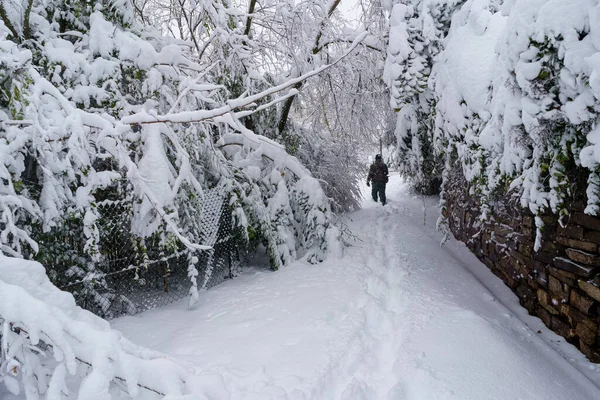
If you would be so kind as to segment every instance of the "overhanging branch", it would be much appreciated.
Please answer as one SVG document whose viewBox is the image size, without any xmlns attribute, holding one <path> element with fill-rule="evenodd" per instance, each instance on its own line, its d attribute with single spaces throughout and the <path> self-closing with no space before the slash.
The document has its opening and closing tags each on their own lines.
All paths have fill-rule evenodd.
<svg viewBox="0 0 600 400">
<path fill-rule="evenodd" d="M 333 44 L 344 43 L 351 43 L 351 40 L 347 39 L 335 39 L 337 40 L 332 40 L 324 43 L 319 47 L 318 48 L 319 51 L 328 46 Z M 369 44 L 363 42 L 361 45 L 371 50 L 377 51 L 378 52 L 383 53 L 386 51 L 384 50 Z"/>
<path fill-rule="evenodd" d="M 357 38 L 346 52 L 331 64 L 328 64 L 309 72 L 301 76 L 290 80 L 280 85 L 271 88 L 254 95 L 246 97 L 242 97 L 228 101 L 226 105 L 212 110 L 201 110 L 176 113 L 170 113 L 163 115 L 153 115 L 142 112 L 122 118 L 121 122 L 129 125 L 163 123 L 185 123 L 200 122 L 216 118 L 232 112 L 238 109 L 252 105 L 261 99 L 282 91 L 291 87 L 295 87 L 306 79 L 319 74 L 327 69 L 332 67 L 348 56 L 362 41 L 367 35 L 366 31 Z M 287 101 L 294 96 L 287 94 Z"/>
</svg>

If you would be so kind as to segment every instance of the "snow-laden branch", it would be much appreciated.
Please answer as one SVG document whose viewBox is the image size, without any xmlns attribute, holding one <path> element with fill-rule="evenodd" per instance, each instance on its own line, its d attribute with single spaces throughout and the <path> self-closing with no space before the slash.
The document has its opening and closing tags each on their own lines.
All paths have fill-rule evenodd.
<svg viewBox="0 0 600 400">
<path fill-rule="evenodd" d="M 184 123 L 199 122 L 216 118 L 232 112 L 237 109 L 249 106 L 261 99 L 282 91 L 324 71 L 336 65 L 345 58 L 367 37 L 368 33 L 364 32 L 357 37 L 349 48 L 345 53 L 332 63 L 322 66 L 299 77 L 289 80 L 284 83 L 251 96 L 243 97 L 228 101 L 227 104 L 215 109 L 209 110 L 204 110 L 190 111 L 175 113 L 170 113 L 163 115 L 152 115 L 145 111 L 122 118 L 121 122 L 125 124 L 135 125 L 136 124 L 147 124 L 171 122 L 172 123 Z M 282 100 L 291 96 L 288 94 Z"/>
<path fill-rule="evenodd" d="M 0 126 L 28 126 L 33 124 L 33 121 L 29 120 L 3 120 L 5 121 L 0 121 Z"/>
<path fill-rule="evenodd" d="M 169 215 L 161 208 L 160 203 L 139 172 L 138 166 L 130 157 L 127 151 L 120 146 L 113 146 L 119 139 L 119 133 L 125 132 L 128 127 L 115 121 L 106 115 L 94 114 L 74 107 L 53 84 L 44 78 L 36 71 L 32 69 L 31 74 L 36 82 L 34 93 L 39 99 L 45 94 L 51 95 L 60 105 L 68 115 L 77 116 L 84 126 L 97 129 L 102 132 L 98 140 L 98 144 L 103 147 L 120 161 L 128 172 L 128 176 L 135 181 L 135 185 L 140 189 L 140 194 L 148 200 L 167 227 L 187 248 L 194 250 L 207 250 L 213 247 L 190 242 L 179 230 L 176 224 Z M 188 180 L 201 195 L 202 191 L 201 186 L 194 177 L 189 166 L 189 156 L 184 148 L 179 142 L 176 136 L 167 132 L 167 136 L 176 149 L 181 166 L 181 173 L 177 178 L 174 190 L 178 189 L 182 180 Z M 71 136 L 64 139 L 69 141 Z"/>
<path fill-rule="evenodd" d="M 336 38 L 323 43 L 317 48 L 315 50 L 319 51 L 324 48 L 334 44 L 346 43 L 351 42 L 351 39 L 340 38 Z M 375 45 L 364 42 L 362 42 L 361 45 L 367 48 L 381 53 L 385 53 L 385 50 Z"/>
<path fill-rule="evenodd" d="M 269 143 L 265 141 L 259 141 L 254 137 L 259 135 L 252 134 L 250 130 L 245 132 L 237 134 L 229 134 L 225 135 L 218 141 L 216 145 L 221 148 L 234 145 L 237 146 L 246 147 L 256 151 L 260 149 L 262 156 L 270 160 L 279 166 L 291 171 L 298 179 L 311 176 L 310 172 L 294 157 L 289 155 L 283 148 L 273 146 Z"/>
<path fill-rule="evenodd" d="M 158 214 L 171 232 L 188 248 L 192 250 L 208 250 L 212 249 L 212 246 L 200 245 L 192 242 L 188 239 L 182 234 L 180 232 L 170 215 L 165 212 L 160 205 L 159 201 L 143 179 L 139 179 L 139 186 L 143 189 L 144 197 L 149 200 L 153 208 Z"/>
<path fill-rule="evenodd" d="M 331 203 L 319 182 L 297 158 L 291 155 L 280 145 L 247 129 L 236 117 L 233 112 L 219 118 L 238 132 L 223 135 L 215 145 L 222 149 L 231 146 L 236 146 L 240 156 L 233 157 L 241 169 L 245 169 L 252 165 L 252 160 L 257 158 L 270 160 L 273 167 L 267 175 L 259 177 L 254 174 L 253 179 L 269 182 L 277 187 L 275 195 L 269 196 L 267 214 L 264 222 L 268 226 L 262 227 L 272 234 L 267 235 L 272 265 L 275 269 L 296 257 L 297 251 L 306 249 L 306 259 L 310 262 L 322 261 L 328 254 L 337 256 L 341 254 L 339 229 L 332 224 Z M 283 174 L 284 169 L 290 173 Z M 292 225 L 290 221 L 297 221 Z"/>
<path fill-rule="evenodd" d="M 274 105 L 298 94 L 300 92 L 296 89 L 290 89 L 286 95 L 279 97 L 268 103 L 262 105 L 255 109 L 240 111 L 235 113 L 236 118 L 240 118 L 251 115 L 255 113 L 266 109 Z"/>
</svg>

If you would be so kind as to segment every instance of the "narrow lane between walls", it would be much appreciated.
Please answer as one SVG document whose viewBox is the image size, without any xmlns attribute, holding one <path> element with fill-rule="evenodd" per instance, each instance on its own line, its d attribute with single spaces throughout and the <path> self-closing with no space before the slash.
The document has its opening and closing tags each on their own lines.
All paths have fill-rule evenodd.
<svg viewBox="0 0 600 400">
<path fill-rule="evenodd" d="M 600 399 L 600 367 L 590 363 L 572 346 L 544 327 L 539 319 L 529 316 L 518 304 L 516 297 L 461 244 L 451 239 L 443 248 L 439 246 L 441 235 L 435 231 L 436 199 L 413 197 L 401 179 L 392 173 L 388 189 L 388 205 L 373 203 L 365 188 L 364 208 L 347 216 L 349 226 L 360 239 L 346 251 L 343 258 L 312 266 L 300 261 L 275 273 L 258 267 L 246 269 L 241 276 L 203 293 L 198 306 L 191 311 L 181 302 L 139 315 L 120 318 L 112 324 L 136 343 L 161 351 L 189 363 L 199 377 L 195 384 L 204 389 L 209 399 L 327 399 L 335 400 L 468 399 Z"/>
</svg>

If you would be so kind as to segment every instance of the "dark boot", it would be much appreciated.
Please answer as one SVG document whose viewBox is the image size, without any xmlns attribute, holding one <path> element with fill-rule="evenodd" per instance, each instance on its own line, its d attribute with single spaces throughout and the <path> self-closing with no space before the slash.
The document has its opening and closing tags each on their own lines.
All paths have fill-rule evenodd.
<svg viewBox="0 0 600 400">
<path fill-rule="evenodd" d="M 379 189 L 378 187 L 378 191 L 379 197 L 383 205 L 385 205 L 387 201 L 385 191 L 386 187 L 386 183 L 381 183 Z"/>
</svg>

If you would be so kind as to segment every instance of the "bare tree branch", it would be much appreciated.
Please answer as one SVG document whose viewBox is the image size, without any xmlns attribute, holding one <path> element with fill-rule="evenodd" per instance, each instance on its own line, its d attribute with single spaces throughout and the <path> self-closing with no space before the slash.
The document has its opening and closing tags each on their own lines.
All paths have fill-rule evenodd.
<svg viewBox="0 0 600 400">
<path fill-rule="evenodd" d="M 334 39 L 336 40 L 331 40 L 325 43 L 324 43 L 318 47 L 318 51 L 322 50 L 323 48 L 333 44 L 342 43 L 351 43 L 352 41 L 348 39 Z M 361 45 L 369 49 L 379 52 L 383 53 L 386 51 L 384 50 L 379 48 L 368 44 L 363 42 Z"/>
<path fill-rule="evenodd" d="M 256 101 L 286 89 L 290 87 L 295 88 L 305 80 L 322 72 L 338 63 L 352 52 L 367 35 L 366 31 L 365 33 L 361 34 L 344 54 L 332 63 L 323 66 L 301 76 L 290 80 L 280 85 L 268 89 L 252 96 L 246 97 L 244 96 L 227 102 L 228 104 L 218 108 L 210 110 L 201 110 L 167 114 L 154 116 L 144 112 L 124 117 L 120 122 L 131 125 L 142 124 L 167 123 L 167 122 L 178 123 L 184 123 L 199 122 L 216 118 L 232 112 L 237 109 L 253 105 Z M 284 96 L 287 102 L 298 93 L 293 93 Z"/>
</svg>

